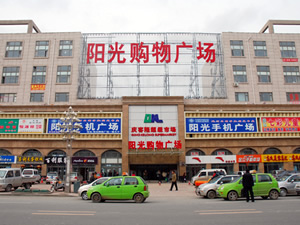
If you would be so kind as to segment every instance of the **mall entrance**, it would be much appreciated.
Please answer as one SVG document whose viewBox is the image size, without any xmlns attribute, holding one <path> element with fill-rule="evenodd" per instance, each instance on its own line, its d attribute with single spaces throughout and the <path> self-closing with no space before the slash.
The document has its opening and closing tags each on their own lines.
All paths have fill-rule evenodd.
<svg viewBox="0 0 300 225">
<path fill-rule="evenodd" d="M 175 164 L 155 164 L 147 165 L 143 164 L 145 165 L 130 165 L 130 175 L 135 174 L 142 177 L 146 180 L 158 180 L 157 176 L 157 172 L 160 171 L 162 176 L 164 171 L 167 175 L 167 177 L 169 177 L 172 170 L 174 170 L 178 173 L 177 165 Z M 162 180 L 164 180 L 163 177 Z"/>
</svg>

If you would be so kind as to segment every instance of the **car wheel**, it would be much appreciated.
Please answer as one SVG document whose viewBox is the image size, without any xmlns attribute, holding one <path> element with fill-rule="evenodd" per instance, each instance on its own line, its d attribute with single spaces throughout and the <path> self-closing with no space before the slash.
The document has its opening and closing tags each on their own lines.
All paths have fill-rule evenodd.
<svg viewBox="0 0 300 225">
<path fill-rule="evenodd" d="M 212 199 L 213 199 L 217 196 L 216 195 L 215 191 L 211 190 L 207 193 L 207 198 Z"/>
<path fill-rule="evenodd" d="M 280 191 L 280 196 L 285 197 L 287 194 L 287 190 L 283 188 L 281 188 Z"/>
<path fill-rule="evenodd" d="M 87 192 L 85 191 L 83 193 L 82 191 L 82 195 L 81 193 L 82 200 L 88 200 Z"/>
<path fill-rule="evenodd" d="M 230 191 L 227 196 L 228 198 L 228 200 L 233 201 L 237 200 L 238 196 L 237 192 L 234 191 Z"/>
<path fill-rule="evenodd" d="M 140 193 L 138 193 L 134 195 L 134 201 L 137 203 L 142 203 L 144 200 L 144 196 Z"/>
<path fill-rule="evenodd" d="M 261 196 L 263 200 L 264 198 L 264 200 L 268 199 L 268 196 Z"/>
<path fill-rule="evenodd" d="M 270 199 L 274 200 L 278 199 L 279 195 L 278 191 L 274 190 L 271 190 L 269 194 Z"/>
<path fill-rule="evenodd" d="M 102 198 L 100 194 L 98 193 L 93 193 L 91 197 L 93 203 L 97 203 L 101 202 Z"/>
<path fill-rule="evenodd" d="M 8 185 L 7 186 L 5 189 L 6 192 L 10 192 L 12 188 L 12 186 L 10 184 Z"/>
</svg>

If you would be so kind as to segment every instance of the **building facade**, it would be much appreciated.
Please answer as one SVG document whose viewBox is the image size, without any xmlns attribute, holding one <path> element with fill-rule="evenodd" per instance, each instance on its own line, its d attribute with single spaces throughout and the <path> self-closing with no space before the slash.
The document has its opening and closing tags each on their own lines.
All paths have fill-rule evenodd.
<svg viewBox="0 0 300 225">
<path fill-rule="evenodd" d="M 273 24 L 290 24 L 299 25 L 300 21 L 269 21 L 264 28 L 269 28 L 269 33 L 265 33 L 265 29 L 258 33 L 226 33 L 218 34 L 186 33 L 82 34 L 77 32 L 67 33 L 42 33 L 32 21 L 0 21 L 0 25 L 27 24 L 28 33 L 0 34 L 0 69 L 1 73 L 0 96 L 0 167 L 34 167 L 40 169 L 43 176 L 50 171 L 57 171 L 62 178 L 65 173 L 66 144 L 63 140 L 57 125 L 70 105 L 77 112 L 83 128 L 72 145 L 72 169 L 87 180 L 93 170 L 108 176 L 128 172 L 143 176 L 147 179 L 156 179 L 157 171 L 166 172 L 177 170 L 179 175 L 190 177 L 203 168 L 223 168 L 232 173 L 249 168 L 264 172 L 271 172 L 279 169 L 300 170 L 300 110 L 299 106 L 300 82 L 298 54 L 300 54 L 300 34 L 290 34 L 274 33 Z"/>
</svg>

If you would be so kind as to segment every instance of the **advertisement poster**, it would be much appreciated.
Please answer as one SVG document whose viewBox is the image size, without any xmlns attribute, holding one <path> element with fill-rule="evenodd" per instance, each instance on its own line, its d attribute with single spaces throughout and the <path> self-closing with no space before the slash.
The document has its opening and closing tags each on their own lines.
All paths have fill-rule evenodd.
<svg viewBox="0 0 300 225">
<path fill-rule="evenodd" d="M 19 122 L 19 126 L 18 133 L 43 133 L 44 129 L 44 119 L 20 119 Z"/>
<path fill-rule="evenodd" d="M 262 117 L 261 120 L 262 132 L 300 132 L 300 117 Z"/>
<path fill-rule="evenodd" d="M 6 133 L 4 134 L 11 133 L 18 133 L 18 131 L 19 119 L 0 119 L 0 133 Z"/>
</svg>

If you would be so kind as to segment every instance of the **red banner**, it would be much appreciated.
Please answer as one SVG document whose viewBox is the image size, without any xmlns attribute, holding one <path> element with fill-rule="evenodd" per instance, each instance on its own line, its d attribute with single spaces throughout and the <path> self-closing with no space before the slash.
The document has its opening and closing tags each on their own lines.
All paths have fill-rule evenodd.
<svg viewBox="0 0 300 225">
<path fill-rule="evenodd" d="M 300 130 L 300 117 L 262 117 L 261 120 L 262 132 L 299 132 Z"/>
</svg>

